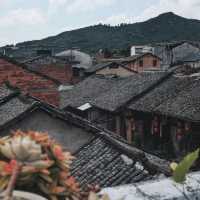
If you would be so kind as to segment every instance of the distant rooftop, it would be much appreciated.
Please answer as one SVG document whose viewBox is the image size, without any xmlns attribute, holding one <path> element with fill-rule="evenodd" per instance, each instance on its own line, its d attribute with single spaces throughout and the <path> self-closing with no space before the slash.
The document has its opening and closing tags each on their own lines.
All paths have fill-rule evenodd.
<svg viewBox="0 0 200 200">
<path fill-rule="evenodd" d="M 56 57 L 63 57 L 67 58 L 65 57 L 71 58 L 72 61 L 76 61 L 80 63 L 77 64 L 74 64 L 73 66 L 78 68 L 82 68 L 86 69 L 90 67 L 91 65 L 92 67 L 92 58 L 87 54 L 83 52 L 76 50 L 66 50 L 62 52 L 56 54 Z"/>
</svg>

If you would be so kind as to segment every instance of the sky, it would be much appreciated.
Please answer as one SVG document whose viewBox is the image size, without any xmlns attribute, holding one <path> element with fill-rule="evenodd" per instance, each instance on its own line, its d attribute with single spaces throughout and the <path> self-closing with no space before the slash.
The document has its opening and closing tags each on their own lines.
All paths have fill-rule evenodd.
<svg viewBox="0 0 200 200">
<path fill-rule="evenodd" d="M 156 16 L 162 13 L 170 11 L 185 17 L 190 18 L 200 19 L 200 0 L 0 0 L 0 46 L 7 44 L 15 44 L 19 42 L 30 40 L 39 39 L 58 34 L 64 31 L 70 30 L 96 24 L 101 23 L 115 25 L 122 23 L 129 23 L 140 22 Z"/>
</svg>

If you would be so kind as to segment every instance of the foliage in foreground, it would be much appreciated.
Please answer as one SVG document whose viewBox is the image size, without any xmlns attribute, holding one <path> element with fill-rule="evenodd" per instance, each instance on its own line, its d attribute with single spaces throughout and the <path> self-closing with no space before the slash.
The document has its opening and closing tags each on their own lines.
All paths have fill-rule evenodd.
<svg viewBox="0 0 200 200">
<path fill-rule="evenodd" d="M 38 191 L 46 195 L 50 199 L 55 200 L 59 198 L 68 199 L 82 199 L 79 186 L 75 179 L 71 176 L 69 171 L 71 162 L 75 158 L 68 152 L 64 152 L 61 146 L 49 137 L 48 134 L 35 132 L 30 131 L 26 133 L 19 131 L 17 131 L 14 135 L 6 137 L 0 139 L 0 188 L 2 195 L 4 199 L 11 199 L 13 190 L 17 187 L 22 188 L 28 185 L 37 186 Z"/>
<path fill-rule="evenodd" d="M 179 183 L 183 183 L 186 179 L 186 175 L 189 171 L 190 169 L 194 164 L 198 158 L 199 157 L 199 153 L 200 149 L 197 149 L 197 150 L 187 155 L 178 165 L 174 163 L 171 164 L 171 167 L 173 171 L 173 178 L 175 182 Z"/>
</svg>

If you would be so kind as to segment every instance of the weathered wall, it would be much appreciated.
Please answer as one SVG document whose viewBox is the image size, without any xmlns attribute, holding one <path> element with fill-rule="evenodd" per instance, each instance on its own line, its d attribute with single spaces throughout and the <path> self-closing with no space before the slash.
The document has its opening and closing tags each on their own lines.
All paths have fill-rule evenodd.
<svg viewBox="0 0 200 200">
<path fill-rule="evenodd" d="M 94 109 L 89 109 L 87 112 L 87 119 L 95 124 L 97 124 L 106 129 L 113 132 L 116 132 L 116 123 L 115 116 L 110 113 L 104 111 L 96 108 L 92 108 Z"/>
<path fill-rule="evenodd" d="M 91 133 L 87 132 L 84 130 L 68 123 L 57 118 L 55 118 L 47 114 L 46 112 L 42 111 L 34 111 L 31 115 L 27 116 L 26 117 L 26 118 L 18 122 L 5 131 L 4 131 L 0 133 L 4 135 L 7 134 L 11 132 L 11 130 L 15 130 L 19 129 L 24 131 L 31 130 L 38 131 L 47 132 L 60 143 L 63 145 L 72 152 L 74 152 L 89 141 L 93 136 Z"/>
<path fill-rule="evenodd" d="M 133 75 L 134 72 L 131 72 L 131 71 L 120 66 L 115 67 L 117 68 L 113 68 L 107 67 L 96 72 L 96 74 L 107 75 L 112 75 L 110 74 L 115 75 L 122 77 L 126 77 L 132 75 Z"/>
<path fill-rule="evenodd" d="M 22 67 L 13 64 L 3 59 L 0 59 L 0 85 L 4 84 L 5 81 L 9 81 L 9 83 L 13 86 L 17 87 L 24 93 L 28 93 L 33 96 L 40 99 L 41 100 L 54 105 L 58 105 L 59 103 L 59 94 L 57 90 L 57 85 L 52 81 L 44 77 L 38 75 L 22 68 Z"/>
<path fill-rule="evenodd" d="M 63 84 L 70 83 L 72 82 L 72 79 L 73 77 L 71 65 L 63 64 L 51 64 L 47 65 L 39 66 L 36 71 L 37 71 L 52 78 L 57 80 Z"/>
<path fill-rule="evenodd" d="M 155 55 L 156 55 L 161 58 L 161 66 L 162 68 L 166 68 L 169 67 L 169 66 L 172 62 L 173 54 L 172 56 L 172 51 L 165 46 L 156 46 L 155 49 L 155 53 L 154 51 Z"/>
<path fill-rule="evenodd" d="M 133 70 L 135 71 L 142 72 L 145 70 L 152 69 L 152 68 L 159 69 L 160 69 L 160 61 L 157 57 L 149 55 L 146 55 L 142 57 L 141 58 L 136 60 L 137 61 L 129 62 L 131 63 L 127 64 L 127 68 L 128 67 Z M 153 64 L 153 63 L 155 59 L 157 63 L 155 67 Z M 140 66 L 140 61 L 144 62 L 143 63 L 143 66 Z"/>
</svg>

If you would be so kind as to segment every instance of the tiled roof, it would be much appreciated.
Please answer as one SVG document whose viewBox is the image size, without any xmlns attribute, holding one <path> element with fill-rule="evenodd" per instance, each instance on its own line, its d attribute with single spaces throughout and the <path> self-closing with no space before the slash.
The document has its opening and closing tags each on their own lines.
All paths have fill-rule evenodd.
<svg viewBox="0 0 200 200">
<path fill-rule="evenodd" d="M 110 66 L 114 64 L 113 62 L 107 62 L 103 63 L 100 63 L 93 66 L 86 70 L 87 73 L 92 73 L 96 72 L 96 71 L 104 68 Z"/>
<path fill-rule="evenodd" d="M 15 97 L 4 103 L 0 105 L 0 126 L 3 126 L 8 122 L 14 119 L 32 107 L 33 103 L 34 102 L 31 102 L 25 101 L 18 96 L 19 97 Z"/>
<path fill-rule="evenodd" d="M 130 105 L 129 108 L 136 111 L 151 112 L 170 116 L 175 117 L 186 119 L 194 121 L 200 121 L 200 114 L 199 116 L 200 108 L 200 95 L 199 97 L 200 89 L 200 80 L 197 75 L 197 77 L 190 76 L 186 76 L 180 77 L 172 76 L 166 80 L 145 95 L 137 101 L 133 101 Z"/>
<path fill-rule="evenodd" d="M 60 96 L 61 102 L 61 108 L 64 108 L 68 106 L 72 106 L 77 107 L 81 106 L 86 103 L 88 103 L 93 99 L 99 98 L 97 97 L 101 94 L 102 94 L 111 88 L 117 81 L 117 79 L 105 78 L 102 76 L 98 75 L 96 76 L 92 76 L 86 79 L 75 86 L 72 90 L 63 92 L 61 94 L 61 98 Z"/>
<path fill-rule="evenodd" d="M 119 66 L 131 72 L 136 73 L 137 73 L 136 71 L 132 70 L 124 65 L 120 62 L 102 62 L 104 63 L 100 63 L 93 66 L 86 70 L 86 73 L 92 74 L 98 71 L 107 67 L 115 66 Z"/>
<path fill-rule="evenodd" d="M 142 53 L 144 54 L 135 55 L 127 57 L 119 58 L 115 58 L 105 59 L 102 61 L 107 62 L 105 61 L 110 62 L 125 63 L 135 61 L 147 55 L 149 55 L 157 58 L 160 59 L 158 56 L 151 53 Z"/>
<path fill-rule="evenodd" d="M 192 121 L 200 122 L 200 79 L 198 78 L 193 78 L 193 81 L 191 82 L 173 98 L 170 98 L 166 101 L 165 101 L 154 110 L 157 112 L 162 113 L 162 114 L 180 118 Z"/>
<path fill-rule="evenodd" d="M 171 76 L 169 78 L 142 97 L 137 101 L 133 101 L 130 105 L 129 108 L 136 111 L 151 112 L 153 112 L 157 106 L 158 106 L 164 102 L 164 101 L 177 95 L 177 93 L 181 91 L 186 84 L 187 86 L 187 81 L 184 80 L 186 79 L 180 78 L 176 78 L 178 77 Z"/>
<path fill-rule="evenodd" d="M 1 102 L 6 98 L 7 98 L 12 95 L 15 94 L 15 91 L 12 90 L 5 85 L 2 85 L 0 88 L 0 102 Z"/>
<path fill-rule="evenodd" d="M 97 134 L 96 138 L 91 142 L 87 144 L 78 151 L 75 155 L 76 159 L 72 164 L 71 174 L 79 181 L 82 186 L 89 184 L 97 184 L 103 187 L 118 186 L 118 185 L 134 183 L 151 179 L 155 179 L 158 175 L 163 173 L 168 175 L 169 171 L 169 162 L 168 162 L 157 157 L 146 153 L 129 145 L 123 141 L 119 142 L 119 139 L 114 138 L 112 135 L 106 135 L 106 132 L 98 133 Z M 157 170 L 152 173 L 150 166 L 155 165 Z M 147 162 L 151 163 L 149 166 Z"/>
<path fill-rule="evenodd" d="M 68 106 L 74 107 L 78 107 L 86 103 L 90 103 L 90 104 L 99 108 L 104 109 L 110 111 L 114 111 L 123 106 L 129 101 L 134 98 L 146 91 L 155 85 L 168 75 L 168 73 L 159 72 L 149 73 L 146 73 L 139 74 L 135 74 L 131 76 L 123 78 L 117 77 L 119 78 L 113 78 L 96 75 L 97 76 L 92 76 L 82 82 L 76 86 L 75 86 L 73 90 L 61 93 L 61 108 L 64 108 Z"/>
<path fill-rule="evenodd" d="M 49 105 L 40 102 L 40 103 L 30 98 L 26 98 L 23 96 L 15 96 L 0 105 L 0 128 L 4 128 L 11 124 L 20 118 L 21 119 L 32 115 L 32 111 L 38 108 L 40 108 L 51 114 L 59 119 L 79 128 L 87 131 L 91 135 L 91 139 L 84 144 L 75 154 L 76 159 L 72 165 L 72 173 L 82 185 L 91 184 L 100 184 L 101 187 L 121 185 L 121 184 L 132 183 L 152 179 L 156 173 L 161 173 L 166 170 L 168 173 L 168 164 L 167 162 L 156 157 L 143 152 L 129 145 L 119 136 L 117 136 L 112 133 L 92 124 L 92 123 L 68 112 L 64 113 Z"/>
<path fill-rule="evenodd" d="M 110 145 L 102 138 L 97 138 L 83 148 L 75 155 L 77 159 L 73 162 L 72 169 L 72 173 L 77 179 L 81 185 L 93 184 L 97 184 L 102 187 L 115 186 L 122 184 L 135 183 L 141 181 L 147 180 L 153 177 L 145 170 L 143 166 L 137 167 L 135 160 L 131 159 L 125 155 L 112 145 Z"/>
</svg>

